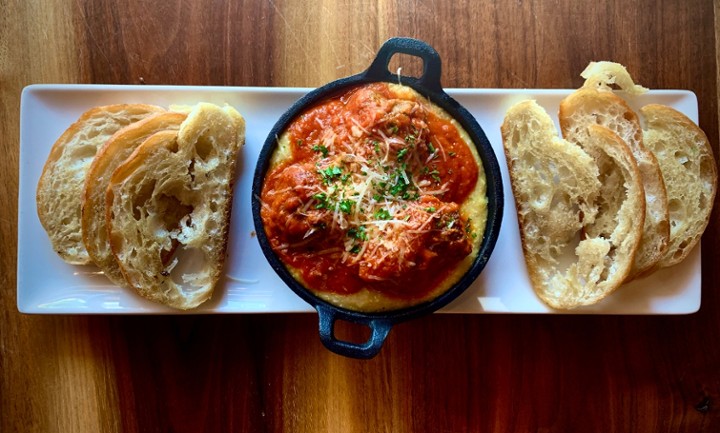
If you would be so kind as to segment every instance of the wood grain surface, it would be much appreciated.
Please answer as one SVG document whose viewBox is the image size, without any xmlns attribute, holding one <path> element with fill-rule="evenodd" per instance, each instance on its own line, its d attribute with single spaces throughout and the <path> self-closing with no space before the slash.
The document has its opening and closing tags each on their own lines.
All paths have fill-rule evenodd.
<svg viewBox="0 0 720 433">
<path fill-rule="evenodd" d="M 698 94 L 701 124 L 718 156 L 718 104 L 715 2 L 697 0 L 519 1 L 310 1 L 0 0 L 0 200 L 0 432 L 196 432 L 200 431 L 299 432 L 720 432 L 720 322 L 719 221 L 717 206 L 703 240 L 702 308 L 698 314 L 670 317 L 487 315 L 435 315 L 394 327 L 380 355 L 369 361 L 348 360 L 326 351 L 319 342 L 315 314 L 168 317 L 30 316 L 17 313 L 16 278 L 19 111 L 21 88 L 32 83 L 87 83 L 273 86 L 317 86 L 364 69 L 382 42 L 391 36 L 411 36 L 430 42 L 444 58 L 443 84 L 447 87 L 570 88 L 582 84 L 579 74 L 589 61 L 604 59 L 622 62 L 646 87 L 688 89 Z M 361 332 L 348 328 L 348 337 Z"/>
</svg>

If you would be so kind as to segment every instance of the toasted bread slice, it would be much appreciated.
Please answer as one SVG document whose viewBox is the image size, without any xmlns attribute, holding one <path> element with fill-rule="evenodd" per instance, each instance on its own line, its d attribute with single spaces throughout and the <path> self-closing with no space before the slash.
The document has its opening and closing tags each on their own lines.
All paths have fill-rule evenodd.
<svg viewBox="0 0 720 433">
<path fill-rule="evenodd" d="M 523 250 L 532 286 L 539 297 L 552 308 L 569 309 L 597 303 L 620 286 L 630 270 L 642 235 L 642 226 L 634 223 L 644 212 L 644 199 L 640 175 L 630 150 L 618 136 L 605 128 L 595 125 L 588 128 L 580 147 L 558 137 L 552 121 L 545 111 L 533 101 L 524 101 L 510 108 L 501 129 L 504 147 L 517 209 Z"/>
<path fill-rule="evenodd" d="M 646 147 L 653 152 L 659 163 L 667 190 L 670 213 L 670 238 L 668 250 L 658 263 L 658 267 L 667 267 L 679 263 L 687 256 L 697 243 L 708 224 L 717 188 L 717 168 L 710 144 L 704 132 L 686 116 L 672 108 L 663 105 L 651 104 L 642 108 L 640 112 L 645 121 L 643 136 Z"/>
<path fill-rule="evenodd" d="M 113 283 L 119 286 L 128 286 L 112 254 L 107 236 L 105 204 L 105 195 L 112 174 L 144 140 L 154 133 L 165 130 L 178 130 L 181 124 L 187 116 L 184 114 L 167 112 L 157 114 L 130 125 L 116 132 L 103 146 L 98 152 L 89 169 L 85 181 L 82 196 L 81 225 L 83 242 L 91 259 Z"/>
<path fill-rule="evenodd" d="M 86 111 L 67 129 L 53 145 L 38 183 L 36 195 L 38 216 L 51 241 L 54 250 L 67 262 L 73 264 L 86 264 L 90 262 L 90 258 L 82 241 L 80 221 L 82 190 L 87 171 L 98 150 L 115 132 L 132 123 L 164 110 L 159 107 L 141 104 L 120 104 L 97 107 Z"/>
<path fill-rule="evenodd" d="M 143 297 L 179 309 L 194 308 L 211 297 L 224 265 L 233 193 L 233 182 L 238 151 L 244 142 L 245 119 L 231 107 L 222 108 L 211 104 L 198 104 L 190 113 L 178 131 L 161 131 L 147 138 L 113 174 L 106 194 L 106 218 L 111 249 L 127 282 Z"/>
<path fill-rule="evenodd" d="M 636 256 L 629 278 L 637 276 L 651 269 L 663 256 L 667 250 L 670 231 L 667 194 L 663 178 L 656 158 L 643 144 L 642 131 L 638 117 L 623 99 L 612 92 L 609 88 L 603 87 L 603 81 L 607 76 L 592 76 L 586 81 L 586 85 L 563 100 L 560 105 L 559 120 L 563 137 L 572 142 L 579 143 L 586 140 L 589 125 L 598 124 L 611 130 L 627 143 L 631 150 L 641 174 L 646 203 L 646 214 L 642 242 Z"/>
</svg>

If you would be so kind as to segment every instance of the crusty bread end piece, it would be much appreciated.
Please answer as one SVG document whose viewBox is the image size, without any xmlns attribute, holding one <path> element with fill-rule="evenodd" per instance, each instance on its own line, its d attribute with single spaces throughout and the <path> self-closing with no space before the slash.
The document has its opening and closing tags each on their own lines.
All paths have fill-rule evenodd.
<svg viewBox="0 0 720 433">
<path fill-rule="evenodd" d="M 582 87 L 588 88 L 592 88 L 603 91 L 611 91 L 613 86 L 617 87 L 628 94 L 633 95 L 639 95 L 647 92 L 648 89 L 640 85 L 635 84 L 631 76 L 623 65 L 614 62 L 604 61 L 598 62 L 591 62 L 580 75 L 587 80 Z"/>
<path fill-rule="evenodd" d="M 518 214 L 523 250 L 534 290 L 545 303 L 555 309 L 570 309 L 599 302 L 621 285 L 630 270 L 643 228 L 635 223 L 637 216 L 644 214 L 644 199 L 638 170 L 631 153 L 624 142 L 612 132 L 600 126 L 591 126 L 582 143 L 583 148 L 558 137 L 552 121 L 545 111 L 533 101 L 523 101 L 510 108 L 501 127 L 502 137 Z M 620 186 L 624 194 L 608 194 L 599 179 L 602 174 L 608 182 L 607 188 Z"/>
<path fill-rule="evenodd" d="M 38 216 L 51 241 L 54 250 L 68 263 L 80 265 L 90 263 L 90 258 L 82 240 L 80 225 L 81 201 L 81 194 L 86 173 L 100 147 L 116 132 L 126 126 L 156 113 L 164 111 L 161 107 L 142 104 L 117 104 L 92 108 L 81 115 L 61 136 L 53 145 L 38 183 L 36 194 Z"/>
<path fill-rule="evenodd" d="M 643 107 L 640 111 L 644 119 L 644 141 L 647 148 L 653 152 L 659 163 L 666 184 L 670 213 L 670 237 L 669 248 L 658 264 L 658 267 L 668 267 L 681 262 L 690 252 L 699 240 L 709 221 L 717 188 L 717 168 L 710 144 L 704 132 L 686 116 L 672 108 L 662 105 L 652 104 Z"/>
<path fill-rule="evenodd" d="M 113 174 L 106 196 L 106 220 L 112 252 L 127 282 L 143 297 L 179 309 L 194 308 L 210 298 L 224 266 L 233 194 L 233 182 L 239 149 L 244 143 L 245 121 L 233 108 L 200 103 L 190 112 L 178 131 L 161 131 L 147 138 Z"/>
<path fill-rule="evenodd" d="M 116 132 L 103 146 L 98 152 L 87 173 L 82 194 L 81 224 L 82 238 L 89 255 L 92 260 L 114 284 L 125 287 L 127 284 L 112 254 L 108 240 L 105 213 L 105 196 L 112 174 L 145 139 L 154 133 L 165 130 L 178 130 L 181 123 L 186 119 L 186 114 L 166 112 L 157 114 L 130 125 Z"/>
<path fill-rule="evenodd" d="M 666 187 L 656 157 L 643 145 L 642 130 L 637 115 L 622 98 L 607 90 L 599 90 L 591 85 L 575 91 L 560 103 L 559 120 L 563 136 L 567 140 L 577 143 L 585 141 L 588 133 L 588 126 L 595 124 L 608 128 L 620 137 L 630 148 L 640 170 L 646 202 L 646 213 L 642 243 L 636 255 L 630 278 L 637 276 L 653 268 L 667 250 L 670 230 Z"/>
</svg>

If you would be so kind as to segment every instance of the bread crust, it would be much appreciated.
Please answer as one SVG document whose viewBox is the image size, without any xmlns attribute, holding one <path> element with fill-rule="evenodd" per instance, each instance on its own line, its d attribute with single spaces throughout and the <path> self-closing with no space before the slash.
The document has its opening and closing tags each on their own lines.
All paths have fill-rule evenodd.
<svg viewBox="0 0 720 433">
<path fill-rule="evenodd" d="M 668 203 L 666 187 L 656 157 L 643 145 L 642 130 L 638 116 L 629 106 L 624 99 L 609 91 L 598 90 L 593 87 L 583 87 L 570 95 L 561 102 L 559 112 L 559 120 L 563 136 L 573 142 L 582 141 L 589 124 L 598 124 L 611 130 L 627 143 L 636 161 L 641 175 L 646 204 L 646 215 L 642 242 L 638 251 L 629 278 L 633 278 L 649 271 L 654 267 L 667 251 L 670 232 Z"/>
<path fill-rule="evenodd" d="M 80 235 L 81 194 L 85 177 L 90 165 L 98 150 L 110 136 L 120 129 L 155 113 L 163 112 L 164 108 L 143 104 L 116 104 L 92 108 L 81 115 L 55 142 L 44 165 L 36 190 L 36 200 L 38 216 L 51 241 L 54 250 L 68 263 L 80 265 L 90 263 L 90 258 Z"/>
<path fill-rule="evenodd" d="M 670 232 L 669 247 L 657 265 L 658 268 L 673 266 L 684 260 L 698 242 L 709 221 L 717 189 L 717 168 L 712 149 L 705 133 L 691 120 L 683 114 L 670 107 L 658 104 L 652 104 L 642 107 L 640 112 L 644 119 L 645 127 L 643 131 L 645 142 L 657 158 L 661 171 L 666 182 L 670 212 Z"/>
<path fill-rule="evenodd" d="M 103 146 L 98 152 L 87 173 L 82 194 L 81 224 L 82 230 L 82 239 L 91 259 L 115 285 L 126 287 L 127 284 L 112 254 L 108 240 L 105 213 L 105 196 L 113 171 L 148 137 L 157 132 L 165 130 L 178 130 L 187 115 L 179 113 L 167 112 L 154 115 L 124 128 L 115 133 Z"/>
<path fill-rule="evenodd" d="M 624 92 L 631 95 L 639 95 L 647 92 L 648 89 L 635 83 L 630 75 L 624 66 L 618 63 L 606 61 L 601 61 L 597 62 L 591 62 L 580 75 L 587 80 L 582 87 L 587 88 L 594 88 L 600 90 L 608 91 L 612 90 L 612 86 L 618 87 Z"/>
</svg>

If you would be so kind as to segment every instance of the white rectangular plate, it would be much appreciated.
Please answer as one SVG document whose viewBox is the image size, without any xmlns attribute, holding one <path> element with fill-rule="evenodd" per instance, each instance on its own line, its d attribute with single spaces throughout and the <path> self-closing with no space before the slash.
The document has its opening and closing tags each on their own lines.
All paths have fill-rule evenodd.
<svg viewBox="0 0 720 433">
<path fill-rule="evenodd" d="M 266 262 L 255 236 L 251 213 L 251 184 L 257 158 L 268 133 L 281 114 L 310 89 L 284 88 L 64 85 L 33 85 L 24 89 L 21 103 L 17 298 L 19 311 L 37 314 L 169 314 L 177 311 L 145 300 L 130 291 L 113 286 L 91 266 L 74 266 L 64 263 L 54 252 L 37 216 L 35 204 L 35 188 L 52 144 L 83 112 L 94 106 L 117 103 L 146 103 L 167 106 L 171 104 L 192 104 L 202 101 L 233 105 L 245 116 L 247 124 L 246 144 L 242 151 L 234 201 L 225 277 L 216 289 L 213 299 L 190 313 L 304 312 L 313 310 L 284 284 Z M 448 93 L 473 114 L 491 142 L 503 171 L 505 205 L 501 232 L 495 250 L 484 271 L 465 293 L 441 311 L 456 313 L 557 313 L 544 305 L 535 295 L 530 285 L 522 253 L 515 208 L 502 147 L 500 128 L 505 112 L 513 103 L 532 97 L 555 118 L 560 101 L 572 90 L 468 89 L 448 89 Z M 572 312 L 589 314 L 687 314 L 699 310 L 701 295 L 701 262 L 699 245 L 683 263 L 626 285 L 597 305 Z M 698 122 L 697 101 L 692 91 L 653 91 L 628 101 L 635 108 L 650 103 L 660 103 L 672 106 Z"/>
</svg>

